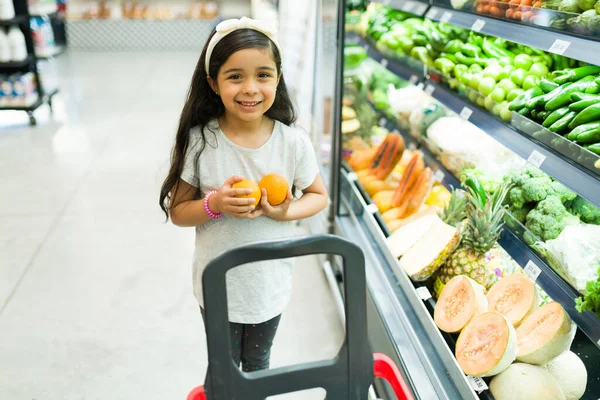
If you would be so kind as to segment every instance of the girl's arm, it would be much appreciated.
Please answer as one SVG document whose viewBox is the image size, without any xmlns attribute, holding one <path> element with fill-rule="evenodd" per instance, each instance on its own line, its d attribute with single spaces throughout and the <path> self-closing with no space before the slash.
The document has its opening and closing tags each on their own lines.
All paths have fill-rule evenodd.
<svg viewBox="0 0 600 400">
<path fill-rule="evenodd" d="M 170 211 L 171 220 L 175 225 L 183 227 L 194 227 L 208 222 L 211 218 L 206 212 L 204 205 L 204 198 L 196 200 L 195 195 L 198 189 L 184 181 L 180 179 L 172 195 Z M 238 198 L 235 196 L 249 194 L 252 189 L 233 189 L 231 186 L 235 183 L 242 180 L 244 178 L 235 176 L 229 179 L 224 183 L 222 188 L 209 199 L 209 209 L 215 213 L 224 213 L 228 215 L 240 218 L 247 218 L 255 208 L 251 205 L 254 199 L 242 198 Z"/>
<path fill-rule="evenodd" d="M 298 201 L 292 201 L 291 193 L 288 193 L 288 197 L 284 203 L 278 206 L 269 206 L 267 199 L 267 194 L 265 190 L 262 191 L 261 208 L 251 213 L 255 218 L 261 215 L 265 215 L 271 218 L 281 221 L 290 221 L 308 218 L 322 211 L 328 205 L 328 194 L 323 179 L 319 173 L 313 182 L 310 186 L 303 190 L 303 195 Z"/>
</svg>

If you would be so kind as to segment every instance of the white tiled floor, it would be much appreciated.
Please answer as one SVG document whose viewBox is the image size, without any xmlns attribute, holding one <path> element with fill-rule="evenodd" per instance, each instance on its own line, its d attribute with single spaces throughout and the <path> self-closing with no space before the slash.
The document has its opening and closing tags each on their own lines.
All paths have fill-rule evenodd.
<svg viewBox="0 0 600 400">
<path fill-rule="evenodd" d="M 177 119 L 197 57 L 193 54 L 112 54 L 68 53 L 55 60 L 60 74 L 61 93 L 55 100 L 55 116 L 51 120 L 46 109 L 38 111 L 39 126 L 30 128 L 26 115 L 0 112 L 0 372 L 0 400 L 184 399 L 189 390 L 202 381 L 206 365 L 206 351 L 201 317 L 191 291 L 190 263 L 193 249 L 193 231 L 164 224 L 158 205 L 158 190 L 166 168 Z M 274 348 L 273 367 L 332 357 L 342 341 L 342 330 L 324 277 L 314 258 L 300 260 L 296 272 L 294 299 L 284 316 Z M 320 398 L 303 393 L 288 398 L 303 399 Z"/>
</svg>

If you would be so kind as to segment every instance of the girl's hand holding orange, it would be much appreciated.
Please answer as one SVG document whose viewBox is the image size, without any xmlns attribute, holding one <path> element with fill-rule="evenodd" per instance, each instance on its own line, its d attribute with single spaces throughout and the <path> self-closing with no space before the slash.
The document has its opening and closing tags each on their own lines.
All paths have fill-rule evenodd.
<svg viewBox="0 0 600 400">
<path fill-rule="evenodd" d="M 284 201 L 277 206 L 273 206 L 269 203 L 267 190 L 263 188 L 262 191 L 262 196 L 260 204 L 260 209 L 256 210 L 251 214 L 255 214 L 258 212 L 263 215 L 267 216 L 275 220 L 281 221 L 285 220 L 286 215 L 289 208 L 293 200 L 292 192 L 288 189 L 287 195 Z"/>
<path fill-rule="evenodd" d="M 222 212 L 227 215 L 240 218 L 250 218 L 251 214 L 258 202 L 255 193 L 259 190 L 257 184 L 255 189 L 244 178 L 237 176 L 233 176 L 227 180 L 214 196 L 210 197 L 209 207 L 213 212 L 218 213 Z"/>
</svg>

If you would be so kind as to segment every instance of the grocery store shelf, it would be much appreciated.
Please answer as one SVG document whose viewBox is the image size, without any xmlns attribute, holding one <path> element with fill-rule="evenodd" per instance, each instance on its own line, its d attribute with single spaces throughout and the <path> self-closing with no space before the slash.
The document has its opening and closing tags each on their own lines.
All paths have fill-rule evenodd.
<svg viewBox="0 0 600 400">
<path fill-rule="evenodd" d="M 27 16 L 21 15 L 19 15 L 14 18 L 6 20 L 4 20 L 0 19 L 0 26 L 6 26 L 19 25 L 25 22 L 27 22 Z"/>
<path fill-rule="evenodd" d="M 430 313 L 419 296 L 413 284 L 405 273 L 399 269 L 398 263 L 385 243 L 385 237 L 372 214 L 367 211 L 367 205 L 358 190 L 354 181 L 348 179 L 347 171 L 341 171 L 340 179 L 341 193 L 345 211 L 336 221 L 342 235 L 360 246 L 365 254 L 367 279 L 369 290 L 383 315 L 394 343 L 411 378 L 411 382 L 421 399 L 478 399 L 441 333 L 435 324 Z"/>
<path fill-rule="evenodd" d="M 592 40 L 557 32 L 533 26 L 520 24 L 469 13 L 433 6 L 425 13 L 428 19 L 452 24 L 484 34 L 506 39 L 513 42 L 551 52 L 600 66 L 600 51 L 590 51 L 590 47 L 598 43 Z"/>
<path fill-rule="evenodd" d="M 39 98 L 39 99 L 30 105 L 24 106 L 6 105 L 8 106 L 0 106 L 0 110 L 4 110 L 23 111 L 34 111 L 43 103 L 43 99 Z"/>
<path fill-rule="evenodd" d="M 372 0 L 373 2 L 377 2 L 381 3 L 386 6 L 418 16 L 423 17 L 429 8 L 429 4 L 426 2 L 406 0 Z"/>
<path fill-rule="evenodd" d="M 380 51 L 370 42 L 354 32 L 348 32 L 346 35 L 346 43 L 351 44 L 355 44 L 363 47 L 367 53 L 369 57 L 375 60 L 392 72 L 402 78 L 414 84 L 423 79 L 426 74 L 425 66 L 417 61 L 408 57 L 402 62 L 398 61 L 393 58 L 387 56 Z M 407 65 L 409 63 L 412 65 Z"/>
<path fill-rule="evenodd" d="M 542 146 L 534 142 L 505 124 L 497 120 L 489 114 L 481 110 L 446 87 L 428 78 L 425 83 L 425 90 L 447 107 L 460 115 L 466 109 L 470 110 L 469 121 L 521 157 L 528 160 L 534 158 L 536 166 L 580 195 L 596 205 L 600 207 L 600 180 L 587 173 L 574 164 Z"/>
<path fill-rule="evenodd" d="M 498 242 L 507 252 L 544 291 L 555 301 L 561 304 L 566 311 L 582 332 L 596 344 L 600 349 L 600 320 L 593 312 L 587 311 L 580 314 L 575 308 L 575 298 L 582 296 L 558 275 L 552 268 L 531 249 L 519 239 L 517 235 L 505 226 Z"/>
<path fill-rule="evenodd" d="M 8 69 L 12 69 L 25 67 L 30 65 L 34 63 L 34 59 L 32 55 L 29 55 L 25 60 L 19 61 L 4 62 L 0 62 L 0 71 Z"/>
</svg>

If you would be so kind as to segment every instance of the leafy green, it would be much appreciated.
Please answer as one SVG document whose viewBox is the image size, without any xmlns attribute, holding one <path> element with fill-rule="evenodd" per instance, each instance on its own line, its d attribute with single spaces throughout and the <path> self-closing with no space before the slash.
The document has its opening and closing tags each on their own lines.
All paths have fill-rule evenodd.
<svg viewBox="0 0 600 400">
<path fill-rule="evenodd" d="M 600 317 L 600 267 L 599 265 L 598 274 L 598 278 L 594 281 L 590 281 L 586 283 L 586 292 L 583 298 L 576 298 L 576 308 L 579 312 L 590 311 L 595 312 L 598 317 Z"/>
</svg>

